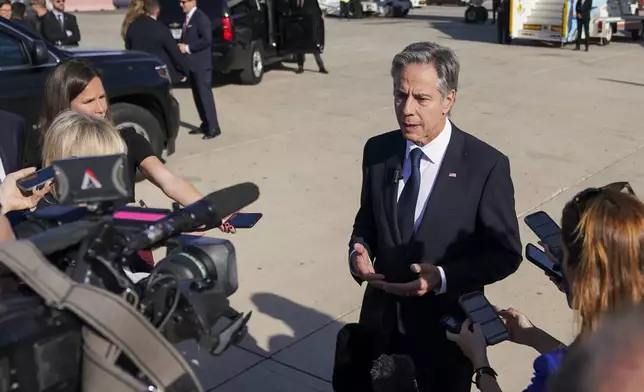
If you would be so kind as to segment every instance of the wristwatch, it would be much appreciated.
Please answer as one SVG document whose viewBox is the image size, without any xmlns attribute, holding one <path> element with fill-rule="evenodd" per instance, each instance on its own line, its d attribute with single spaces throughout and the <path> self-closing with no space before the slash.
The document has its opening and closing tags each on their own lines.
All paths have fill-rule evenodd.
<svg viewBox="0 0 644 392">
<path fill-rule="evenodd" d="M 499 375 L 492 368 L 488 366 L 484 366 L 479 368 L 475 370 L 473 383 L 480 389 L 479 383 L 480 379 L 483 375 L 488 375 L 495 378 Z"/>
</svg>

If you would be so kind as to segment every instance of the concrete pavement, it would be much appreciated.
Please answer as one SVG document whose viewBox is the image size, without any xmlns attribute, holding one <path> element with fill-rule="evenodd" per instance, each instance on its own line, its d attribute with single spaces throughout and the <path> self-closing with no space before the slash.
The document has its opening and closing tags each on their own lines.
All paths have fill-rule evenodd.
<svg viewBox="0 0 644 392">
<path fill-rule="evenodd" d="M 544 45 L 496 46 L 494 26 L 462 24 L 463 8 L 444 6 L 413 10 L 408 18 L 353 21 L 327 20 L 327 47 L 324 57 L 331 74 L 317 75 L 314 60 L 308 57 L 306 67 L 312 71 L 299 75 L 283 70 L 270 71 L 259 86 L 225 85 L 214 89 L 224 135 L 207 143 L 183 130 L 175 153 L 167 163 L 205 192 L 243 181 L 255 181 L 263 192 L 260 200 L 247 210 L 264 212 L 265 218 L 253 229 L 232 236 L 238 252 L 240 290 L 230 299 L 238 310 L 255 310 L 250 323 L 250 336 L 240 348 L 232 348 L 220 358 L 212 358 L 188 343 L 183 346 L 202 376 L 206 387 L 218 391 L 329 391 L 335 334 L 344 322 L 356 321 L 362 294 L 347 272 L 346 245 L 359 198 L 361 149 L 368 137 L 395 128 L 389 71 L 390 59 L 408 43 L 429 39 L 452 47 L 461 58 L 461 77 L 453 119 L 458 126 L 497 147 L 510 157 L 519 217 L 542 208 L 558 220 L 562 206 L 579 188 L 620 180 L 630 180 L 637 192 L 644 193 L 644 133 L 640 131 L 639 103 L 644 84 L 641 68 L 644 48 L 626 38 L 605 47 L 593 46 L 588 54 Z M 575 330 L 566 301 L 537 268 L 525 261 L 515 275 L 488 288 L 489 300 L 503 307 L 513 306 L 526 312 L 536 324 L 568 342 Z M 506 392 L 522 390 L 529 382 L 535 351 L 505 342 L 490 349 L 492 363 Z M 123 48 L 118 33 L 123 14 L 78 14 L 85 48 Z M 199 124 L 189 89 L 174 91 L 181 104 L 182 119 L 187 126 Z M 160 192 L 144 182 L 136 192 L 150 206 L 166 206 L 170 203 Z M 536 238 L 521 224 L 524 244 Z"/>
</svg>

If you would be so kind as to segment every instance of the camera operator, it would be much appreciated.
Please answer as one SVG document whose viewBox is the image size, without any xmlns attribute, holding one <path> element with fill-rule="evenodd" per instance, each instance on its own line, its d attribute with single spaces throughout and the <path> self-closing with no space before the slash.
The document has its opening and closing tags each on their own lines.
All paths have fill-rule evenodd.
<svg viewBox="0 0 644 392">
<path fill-rule="evenodd" d="M 572 309 L 576 310 L 581 329 L 573 345 L 583 342 L 586 337 L 597 329 L 606 314 L 621 307 L 640 303 L 644 295 L 644 277 L 642 267 L 644 260 L 644 204 L 635 197 L 628 183 L 614 183 L 601 188 L 589 188 L 576 195 L 564 208 L 562 214 L 562 244 L 564 255 L 561 267 L 564 278 L 563 290 Z M 511 341 L 534 348 L 542 354 L 534 361 L 534 376 L 531 384 L 525 391 L 530 392 L 545 391 L 550 377 L 559 368 L 569 348 L 546 332 L 536 327 L 525 315 L 514 309 L 498 310 L 508 329 Z M 458 344 L 465 355 L 473 362 L 474 368 L 482 370 L 476 373 L 476 385 L 482 392 L 501 391 L 487 357 L 486 342 L 480 326 L 476 325 L 470 330 L 470 322 L 466 320 L 459 334 L 447 333 L 448 338 Z"/>
<path fill-rule="evenodd" d="M 70 109 L 93 116 L 106 119 L 111 122 L 111 116 L 106 95 L 99 72 L 89 63 L 83 60 L 71 59 L 60 62 L 50 74 L 45 85 L 44 105 L 40 123 L 42 135 L 45 139 L 56 116 L 65 110 Z M 136 170 L 139 169 L 143 175 L 166 194 L 170 198 L 186 206 L 201 199 L 203 195 L 188 181 L 169 170 L 154 153 L 149 142 L 132 127 L 127 127 L 118 131 L 125 142 L 129 165 L 128 170 L 133 190 L 136 177 Z M 223 232 L 234 233 L 234 228 L 229 224 L 224 223 L 220 228 Z M 134 202 L 134 191 L 130 200 Z"/>
</svg>

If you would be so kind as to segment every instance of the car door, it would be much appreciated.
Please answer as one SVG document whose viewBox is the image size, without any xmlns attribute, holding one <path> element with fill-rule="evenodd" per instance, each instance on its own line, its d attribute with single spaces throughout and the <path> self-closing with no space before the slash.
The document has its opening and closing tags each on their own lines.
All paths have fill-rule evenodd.
<svg viewBox="0 0 644 392">
<path fill-rule="evenodd" d="M 280 12 L 280 53 L 285 54 L 297 52 L 312 53 L 322 49 L 324 46 L 324 24 L 321 11 L 317 0 L 274 0 L 278 5 L 277 9 L 287 11 L 285 12 Z"/>
<path fill-rule="evenodd" d="M 39 132 L 37 126 L 40 114 L 45 81 L 48 74 L 58 59 L 51 55 L 49 63 L 36 66 L 32 65 L 31 40 L 12 29 L 7 25 L 0 25 L 0 86 L 0 109 L 17 114 L 23 117 L 27 121 L 26 150 L 25 160 L 40 160 L 35 156 L 28 156 L 33 143 L 37 143 Z"/>
</svg>

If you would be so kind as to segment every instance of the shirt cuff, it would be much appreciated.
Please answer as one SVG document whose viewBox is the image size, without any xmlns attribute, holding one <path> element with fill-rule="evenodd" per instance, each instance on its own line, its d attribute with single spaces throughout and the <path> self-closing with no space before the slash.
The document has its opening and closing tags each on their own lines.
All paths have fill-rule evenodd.
<svg viewBox="0 0 644 392">
<path fill-rule="evenodd" d="M 440 289 L 435 291 L 436 294 L 443 294 L 445 293 L 447 288 L 446 285 L 446 278 L 445 273 L 442 267 L 441 266 L 437 266 L 437 268 L 440 274 L 441 278 L 441 282 Z"/>
<path fill-rule="evenodd" d="M 188 45 L 185 45 L 185 50 L 187 54 L 191 54 L 190 49 Z"/>
</svg>

